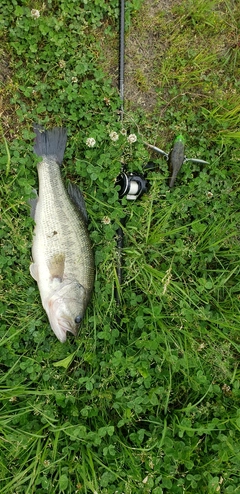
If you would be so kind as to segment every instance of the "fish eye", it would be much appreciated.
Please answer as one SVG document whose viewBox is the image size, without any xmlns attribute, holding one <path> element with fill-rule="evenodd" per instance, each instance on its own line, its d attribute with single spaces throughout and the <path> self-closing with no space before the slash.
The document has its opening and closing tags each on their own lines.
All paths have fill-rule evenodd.
<svg viewBox="0 0 240 494">
<path fill-rule="evenodd" d="M 75 323 L 78 324 L 81 322 L 82 318 L 79 314 L 78 316 L 75 317 Z"/>
</svg>

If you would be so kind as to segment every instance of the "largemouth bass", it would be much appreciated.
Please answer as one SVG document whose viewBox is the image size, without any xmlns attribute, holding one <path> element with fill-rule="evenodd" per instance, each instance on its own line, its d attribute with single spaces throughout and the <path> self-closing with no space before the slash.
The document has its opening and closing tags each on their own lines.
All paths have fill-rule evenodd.
<svg viewBox="0 0 240 494">
<path fill-rule="evenodd" d="M 76 336 L 92 292 L 94 277 L 94 266 L 93 255 L 87 227 L 87 215 L 83 197 L 80 191 L 75 185 L 71 185 L 67 191 L 63 183 L 60 172 L 60 165 L 63 159 L 67 138 L 66 129 L 58 128 L 46 131 L 36 126 L 35 131 L 36 135 L 34 152 L 43 159 L 38 165 L 39 195 L 32 203 L 32 215 L 35 221 L 35 226 L 32 249 L 33 262 L 30 267 L 30 272 L 33 278 L 37 281 L 43 306 L 47 314 L 52 329 L 61 342 L 66 342 L 67 330 Z"/>
</svg>

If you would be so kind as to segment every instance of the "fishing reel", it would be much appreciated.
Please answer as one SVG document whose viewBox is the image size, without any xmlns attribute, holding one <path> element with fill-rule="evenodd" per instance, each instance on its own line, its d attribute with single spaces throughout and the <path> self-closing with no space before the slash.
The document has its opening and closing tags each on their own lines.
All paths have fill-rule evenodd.
<svg viewBox="0 0 240 494">
<path fill-rule="evenodd" d="M 116 185 L 120 185 L 119 196 L 121 200 L 124 196 L 128 201 L 134 201 L 140 198 L 143 194 L 147 192 L 149 188 L 149 182 L 146 180 L 144 175 L 133 172 L 122 171 L 119 175 L 116 180 Z"/>
</svg>

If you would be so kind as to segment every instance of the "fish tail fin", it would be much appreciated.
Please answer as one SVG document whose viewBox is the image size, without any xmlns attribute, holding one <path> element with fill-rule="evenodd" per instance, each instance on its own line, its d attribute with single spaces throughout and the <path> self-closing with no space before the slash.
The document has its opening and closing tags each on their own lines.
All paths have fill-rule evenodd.
<svg viewBox="0 0 240 494">
<path fill-rule="evenodd" d="M 34 127 L 34 131 L 36 135 L 34 147 L 34 153 L 41 157 L 44 156 L 50 156 L 56 160 L 59 165 L 62 163 L 65 149 L 67 140 L 67 131 L 65 128 L 57 127 L 50 130 L 44 130 L 41 126 L 35 125 Z"/>
</svg>

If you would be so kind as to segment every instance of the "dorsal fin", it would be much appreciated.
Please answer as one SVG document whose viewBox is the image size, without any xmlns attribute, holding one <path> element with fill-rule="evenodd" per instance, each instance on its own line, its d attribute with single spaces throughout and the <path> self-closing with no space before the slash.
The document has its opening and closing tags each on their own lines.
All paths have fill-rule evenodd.
<svg viewBox="0 0 240 494">
<path fill-rule="evenodd" d="M 77 208 L 81 213 L 86 223 L 88 222 L 88 217 L 84 199 L 82 192 L 80 190 L 77 185 L 71 182 L 69 182 L 68 187 L 68 192 L 70 196 L 70 197 Z"/>
</svg>

